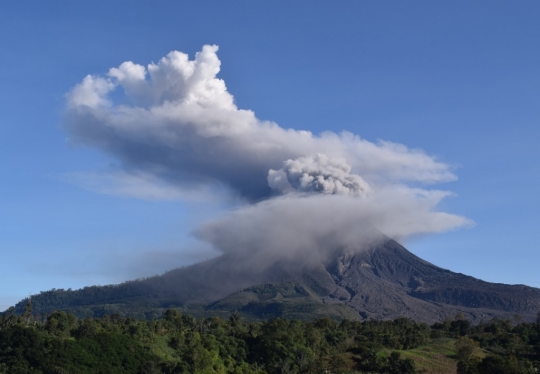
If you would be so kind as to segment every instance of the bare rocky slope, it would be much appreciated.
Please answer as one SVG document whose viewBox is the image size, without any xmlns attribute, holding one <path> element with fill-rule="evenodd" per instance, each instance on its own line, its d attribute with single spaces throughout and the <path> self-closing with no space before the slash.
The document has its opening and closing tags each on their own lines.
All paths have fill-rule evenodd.
<svg viewBox="0 0 540 374">
<path fill-rule="evenodd" d="M 59 309 L 72 311 L 81 316 L 99 315 L 114 312 L 146 317 L 152 317 L 169 307 L 181 308 L 195 315 L 217 315 L 230 313 L 236 310 L 250 319 L 283 317 L 307 319 L 326 315 L 336 318 L 363 319 L 390 319 L 401 317 L 432 323 L 461 312 L 470 320 L 476 323 L 496 317 L 513 319 L 518 314 L 524 321 L 533 320 L 540 309 L 540 289 L 525 286 L 490 283 L 440 268 L 417 257 L 393 240 L 386 238 L 360 250 L 340 249 L 330 254 L 327 260 L 315 265 L 302 266 L 297 263 L 279 262 L 267 267 L 259 267 L 253 259 L 226 255 L 188 267 L 174 270 L 163 275 L 116 285 L 87 287 L 80 290 L 53 290 L 32 296 L 32 304 L 35 312 L 46 313 Z M 22 312 L 27 302 L 26 298 L 16 305 L 16 311 Z"/>
</svg>

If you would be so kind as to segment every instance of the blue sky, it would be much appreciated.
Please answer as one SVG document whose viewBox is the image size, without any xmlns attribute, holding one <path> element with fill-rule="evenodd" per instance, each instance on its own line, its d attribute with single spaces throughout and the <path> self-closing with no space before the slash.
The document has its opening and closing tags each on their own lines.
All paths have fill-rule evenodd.
<svg viewBox="0 0 540 374">
<path fill-rule="evenodd" d="M 94 148 L 69 144 L 62 126 L 68 92 L 88 74 L 103 75 L 126 60 L 146 66 L 176 49 L 192 56 L 206 44 L 219 44 L 220 74 L 239 108 L 253 110 L 259 119 L 274 121 L 284 128 L 305 129 L 315 133 L 349 131 L 373 142 L 382 139 L 421 149 L 450 167 L 458 179 L 435 187 L 456 193 L 442 201 L 436 209 L 470 218 L 476 226 L 443 233 L 409 238 L 405 243 L 412 252 L 437 265 L 493 282 L 520 283 L 540 287 L 539 215 L 540 151 L 537 146 L 540 112 L 540 26 L 537 21 L 539 2 L 460 1 L 450 2 L 294 2 L 200 1 L 176 2 L 15 2 L 3 4 L 0 13 L 0 175 L 0 274 L 0 310 L 31 294 L 53 288 L 78 288 L 87 285 L 111 283 L 156 274 L 212 255 L 189 235 L 197 225 L 236 203 L 224 200 L 153 200 L 95 193 L 73 182 L 70 175 L 116 167 L 117 159 Z"/>
</svg>

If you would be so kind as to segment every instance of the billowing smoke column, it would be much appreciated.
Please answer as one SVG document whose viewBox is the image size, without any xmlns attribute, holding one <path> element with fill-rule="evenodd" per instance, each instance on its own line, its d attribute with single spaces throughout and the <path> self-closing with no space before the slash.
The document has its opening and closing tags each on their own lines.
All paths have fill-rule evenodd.
<svg viewBox="0 0 540 374">
<path fill-rule="evenodd" d="M 350 174 L 352 168 L 342 159 L 329 159 L 326 155 L 318 154 L 314 157 L 301 157 L 297 159 L 284 161 L 282 169 L 276 170 L 270 170 L 268 174 L 268 183 L 271 188 L 282 193 L 299 192 L 318 192 L 326 194 L 335 194 L 355 196 L 365 196 L 369 189 L 369 185 L 358 175 Z"/>
<path fill-rule="evenodd" d="M 337 246 L 360 240 L 357 233 L 360 226 L 374 226 L 388 235 L 404 238 L 413 234 L 440 232 L 471 224 L 466 218 L 435 211 L 436 206 L 447 192 L 408 187 L 456 180 L 455 176 L 446 165 L 418 150 L 411 150 L 403 145 L 384 141 L 373 143 L 347 132 L 340 133 L 328 132 L 316 135 L 308 131 L 281 128 L 276 123 L 259 120 L 251 110 L 238 109 L 224 82 L 217 77 L 221 63 L 217 56 L 218 46 L 205 45 L 192 61 L 186 54 L 176 51 L 145 67 L 128 61 L 111 70 L 104 76 L 87 76 L 67 94 L 65 126 L 70 142 L 97 148 L 111 155 L 119 162 L 120 168 L 103 178 L 89 172 L 76 176 L 77 182 L 100 192 L 125 193 L 140 197 L 163 198 L 190 198 L 194 192 L 202 190 L 240 196 L 247 205 L 216 221 L 202 226 L 197 232 L 198 237 L 211 243 L 222 251 L 261 251 L 283 255 L 274 243 L 279 243 L 279 248 L 295 247 L 294 253 L 310 251 L 324 243 L 324 247 Z M 111 97 L 111 92 L 122 88 L 125 97 L 117 94 Z M 252 227 L 255 221 L 262 226 Z"/>
</svg>

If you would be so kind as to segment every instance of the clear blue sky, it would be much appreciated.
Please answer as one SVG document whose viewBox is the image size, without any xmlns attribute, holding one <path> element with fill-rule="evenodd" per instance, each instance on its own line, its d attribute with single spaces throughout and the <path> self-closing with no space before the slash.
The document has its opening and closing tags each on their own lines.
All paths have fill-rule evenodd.
<svg viewBox="0 0 540 374">
<path fill-rule="evenodd" d="M 380 138 L 420 149 L 453 167 L 458 180 L 437 187 L 452 191 L 457 195 L 444 200 L 439 209 L 475 220 L 476 227 L 409 240 L 405 244 L 412 252 L 437 265 L 493 282 L 526 284 L 540 288 L 540 197 L 540 149 L 537 144 L 540 133 L 540 2 L 460 1 L 447 2 L 393 1 L 350 2 L 150 1 L 41 2 L 11 1 L 0 6 L 0 275 L 0 311 L 29 294 L 53 288 L 76 288 L 152 275 L 209 256 L 208 252 L 198 248 L 188 234 L 199 222 L 224 209 L 227 203 L 155 201 L 98 194 L 71 183 L 67 175 L 106 168 L 114 160 L 94 149 L 70 146 L 60 125 L 67 92 L 89 74 L 103 74 L 127 60 L 146 65 L 177 49 L 192 56 L 205 44 L 218 44 L 222 67 L 219 77 L 224 79 L 239 108 L 254 110 L 258 118 L 275 121 L 284 128 L 306 129 L 314 132 L 347 130 L 373 142 Z"/>
</svg>

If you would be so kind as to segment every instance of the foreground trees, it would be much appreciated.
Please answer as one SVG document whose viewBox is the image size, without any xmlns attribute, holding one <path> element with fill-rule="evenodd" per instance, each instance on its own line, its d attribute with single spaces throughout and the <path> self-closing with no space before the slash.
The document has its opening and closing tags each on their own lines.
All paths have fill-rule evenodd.
<svg viewBox="0 0 540 374">
<path fill-rule="evenodd" d="M 167 310 L 162 318 L 148 321 L 112 315 L 99 318 L 76 319 L 73 315 L 60 311 L 45 318 L 25 313 L 22 317 L 9 313 L 0 317 L 0 373 L 235 373 L 239 374 L 326 373 L 345 373 L 362 372 L 404 374 L 418 372 L 409 350 L 426 347 L 438 340 L 445 339 L 453 344 L 454 350 L 452 357 L 457 363 L 457 373 L 532 373 L 540 367 L 540 331 L 537 324 L 522 323 L 514 326 L 506 321 L 497 320 L 474 328 L 460 317 L 430 327 L 405 318 L 389 321 L 370 321 L 360 322 L 344 320 L 339 322 L 324 318 L 309 322 L 281 319 L 275 319 L 263 322 L 247 323 L 235 312 L 227 320 L 218 317 L 197 319 L 174 310 Z"/>
</svg>

